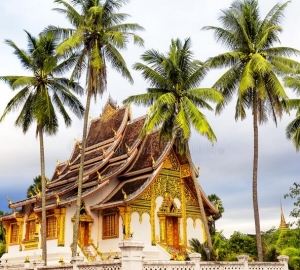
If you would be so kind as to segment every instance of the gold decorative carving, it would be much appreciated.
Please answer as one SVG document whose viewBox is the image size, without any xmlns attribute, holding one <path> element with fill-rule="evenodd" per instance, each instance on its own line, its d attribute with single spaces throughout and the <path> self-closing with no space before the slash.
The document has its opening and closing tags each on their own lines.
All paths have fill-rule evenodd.
<svg viewBox="0 0 300 270">
<path fill-rule="evenodd" d="M 175 170 L 176 171 L 180 171 L 180 166 L 179 162 L 176 157 L 175 153 L 172 151 L 171 150 L 165 161 L 164 160 L 164 164 L 163 167 L 169 169 Z"/>
<path fill-rule="evenodd" d="M 107 103 L 107 105 L 106 105 L 101 117 L 101 119 L 106 120 L 112 116 L 116 111 L 116 109 L 115 109 L 110 105 L 112 104 Z"/>
<path fill-rule="evenodd" d="M 130 237 L 130 231 L 131 215 L 132 211 L 130 206 L 126 206 L 122 207 L 118 207 L 120 214 L 122 218 L 123 224 L 123 238 L 125 239 Z"/>
<path fill-rule="evenodd" d="M 171 197 L 180 199 L 181 197 L 180 181 L 179 183 L 180 178 L 172 176 L 161 174 L 160 175 L 156 180 L 154 184 L 155 186 L 155 195 L 156 197 L 160 196 L 164 196 L 164 194 L 168 193 Z"/>
<path fill-rule="evenodd" d="M 151 241 L 153 245 L 157 242 L 155 236 L 155 210 L 156 206 L 155 199 L 156 199 L 155 192 L 155 186 L 153 183 L 151 186 L 151 208 L 150 217 L 151 235 Z"/>
<path fill-rule="evenodd" d="M 183 234 L 183 242 L 182 244 L 186 246 L 187 244 L 187 225 L 186 208 L 186 204 L 185 187 L 185 183 L 181 178 L 181 206 L 182 216 Z"/>
<path fill-rule="evenodd" d="M 188 164 L 182 164 L 180 167 L 181 177 L 189 177 L 191 175 L 190 170 L 190 165 Z"/>
<path fill-rule="evenodd" d="M 66 208 L 56 208 L 58 209 L 54 209 L 54 214 L 56 218 L 57 222 L 57 230 L 58 246 L 64 246 L 65 244 L 65 228 L 66 212 Z"/>
</svg>

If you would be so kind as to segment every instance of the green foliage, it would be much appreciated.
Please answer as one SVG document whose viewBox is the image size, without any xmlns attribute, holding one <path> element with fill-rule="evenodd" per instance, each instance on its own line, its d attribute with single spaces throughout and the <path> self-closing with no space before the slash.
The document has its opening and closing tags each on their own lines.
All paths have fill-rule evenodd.
<svg viewBox="0 0 300 270">
<path fill-rule="evenodd" d="M 216 232 L 215 221 L 222 217 L 222 215 L 225 211 L 223 204 L 220 198 L 215 194 L 209 194 L 208 197 L 209 201 L 214 205 L 219 212 L 220 213 L 212 215 L 210 220 L 208 222 L 209 228 L 211 235 L 214 235 Z"/>
<path fill-rule="evenodd" d="M 0 257 L 2 257 L 2 256 L 5 252 L 6 251 L 6 247 L 5 243 L 0 242 Z"/>
<path fill-rule="evenodd" d="M 300 226 L 300 183 L 296 182 L 294 182 L 292 187 L 289 188 L 289 190 L 290 192 L 284 195 L 284 198 L 290 198 L 294 200 L 295 200 L 293 204 L 294 205 L 294 209 L 291 211 L 290 215 L 295 218 L 297 219 L 297 226 L 300 227 L 299 224 Z"/>
<path fill-rule="evenodd" d="M 299 67 L 299 63 L 289 57 L 299 55 L 300 51 L 296 49 L 287 47 L 275 47 L 276 44 L 280 43 L 279 35 L 282 30 L 281 24 L 285 9 L 289 2 L 282 4 L 276 4 L 267 14 L 263 19 L 260 18 L 259 0 L 235 0 L 229 8 L 222 10 L 219 16 L 220 26 L 206 26 L 203 30 L 212 30 L 214 34 L 216 41 L 225 46 L 228 51 L 211 58 L 207 61 L 207 65 L 211 68 L 226 69 L 225 73 L 216 81 L 213 87 L 221 91 L 225 99 L 218 104 L 216 109 L 217 113 L 221 113 L 235 95 L 237 98 L 235 109 L 235 119 L 246 119 L 248 109 L 251 113 L 253 118 L 254 141 L 253 164 L 253 202 L 255 227 L 257 242 L 258 257 L 259 261 L 263 261 L 262 245 L 257 195 L 258 141 L 258 124 L 266 123 L 270 116 L 277 125 L 277 119 L 280 119 L 286 110 L 286 101 L 288 97 L 279 79 L 291 74 L 295 73 L 295 68 Z"/>
<path fill-rule="evenodd" d="M 72 121 L 65 109 L 64 105 L 68 107 L 73 113 L 79 117 L 83 115 L 84 109 L 82 105 L 70 89 L 79 94 L 83 94 L 83 88 L 78 84 L 64 77 L 60 77 L 64 72 L 68 71 L 73 64 L 74 58 L 74 54 L 67 59 L 56 54 L 57 39 L 52 33 L 40 34 L 37 38 L 25 31 L 27 35 L 28 47 L 27 52 L 21 49 L 11 40 L 4 41 L 14 50 L 14 53 L 20 61 L 21 64 L 32 76 L 1 76 L 0 79 L 8 84 L 12 90 L 19 90 L 19 92 L 10 100 L 5 109 L 0 121 L 4 119 L 7 114 L 21 107 L 21 110 L 15 124 L 22 127 L 24 133 L 26 133 L 31 125 L 35 123 L 47 134 L 52 135 L 56 133 L 58 129 L 58 119 L 55 107 L 62 116 L 66 125 L 69 126 Z"/>
<path fill-rule="evenodd" d="M 182 42 L 178 39 L 172 40 L 168 51 L 165 55 L 153 49 L 145 52 L 140 58 L 146 63 L 136 63 L 133 67 L 141 72 L 143 77 L 152 87 L 147 89 L 147 93 L 131 96 L 123 101 L 125 103 L 133 103 L 137 105 L 151 106 L 146 123 L 142 131 L 142 136 L 160 126 L 160 138 L 170 140 L 176 136 L 176 144 L 181 153 L 185 152 L 186 143 L 191 134 L 191 127 L 201 134 L 205 136 L 212 142 L 216 142 L 216 136 L 202 112 L 201 113 L 198 108 L 213 110 L 207 101 L 218 103 L 223 100 L 222 96 L 219 92 L 212 88 L 198 88 L 199 84 L 206 74 L 206 68 L 199 60 L 193 60 L 193 54 L 191 50 L 191 42 L 189 38 Z"/>
<path fill-rule="evenodd" d="M 290 109 L 295 109 L 296 111 L 296 117 L 291 123 L 290 122 L 286 128 L 286 135 L 288 139 L 292 140 L 295 146 L 296 150 L 296 151 L 300 151 L 300 99 L 291 99 L 287 101 L 287 107 Z M 295 74 L 291 76 L 286 76 L 284 82 L 285 82 L 285 86 L 292 88 L 300 98 L 300 70 L 297 70 L 296 74 Z"/>
<path fill-rule="evenodd" d="M 41 177 L 40 175 L 36 177 L 33 180 L 33 184 L 28 187 L 27 192 L 27 198 L 29 198 L 35 195 L 39 195 L 37 194 L 40 193 L 42 187 L 41 186 Z"/>
<path fill-rule="evenodd" d="M 241 233 L 239 232 L 234 232 L 230 237 L 228 241 L 228 249 L 229 249 L 231 253 L 238 255 L 243 254 L 247 254 L 255 258 L 257 258 L 257 252 L 255 236 Z"/>
<path fill-rule="evenodd" d="M 123 5 L 127 3 L 127 0 L 120 0 L 116 1 L 110 0 L 100 1 L 80 0 L 74 0 L 71 4 L 63 0 L 54 0 L 62 7 L 54 9 L 65 16 L 73 28 L 61 28 L 54 26 L 50 26 L 45 29 L 48 32 L 54 33 L 63 40 L 59 45 L 57 49 L 59 54 L 63 54 L 68 51 L 73 50 L 77 50 L 76 64 L 71 77 L 77 80 L 82 76 L 83 70 L 87 70 L 86 81 L 87 88 L 95 98 L 106 90 L 107 80 L 107 62 L 126 79 L 132 84 L 133 80 L 119 49 L 125 49 L 131 38 L 136 45 L 143 45 L 143 39 L 134 33 L 144 29 L 136 23 L 128 23 L 124 21 L 130 16 L 127 14 L 118 12 Z"/>
</svg>

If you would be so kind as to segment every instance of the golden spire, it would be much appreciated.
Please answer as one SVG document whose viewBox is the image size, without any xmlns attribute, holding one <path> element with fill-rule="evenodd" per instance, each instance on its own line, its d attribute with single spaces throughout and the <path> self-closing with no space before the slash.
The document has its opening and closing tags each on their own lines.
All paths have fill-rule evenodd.
<svg viewBox="0 0 300 270">
<path fill-rule="evenodd" d="M 93 119 L 93 117 L 91 116 L 89 116 L 89 120 L 92 121 Z"/>
<path fill-rule="evenodd" d="M 113 131 L 115 136 L 117 135 L 117 132 L 113 127 L 112 130 Z"/>
<path fill-rule="evenodd" d="M 56 161 L 57 165 L 60 165 L 60 160 L 58 158 Z"/>
<path fill-rule="evenodd" d="M 280 221 L 279 230 L 284 230 L 288 229 L 288 225 L 286 223 L 282 207 L 281 203 L 280 202 L 281 208 L 281 214 Z"/>
<path fill-rule="evenodd" d="M 103 179 L 102 178 L 101 174 L 97 171 L 98 179 L 99 180 Z"/>
<path fill-rule="evenodd" d="M 69 159 L 67 160 L 68 166 L 71 166 L 71 161 Z"/>
</svg>

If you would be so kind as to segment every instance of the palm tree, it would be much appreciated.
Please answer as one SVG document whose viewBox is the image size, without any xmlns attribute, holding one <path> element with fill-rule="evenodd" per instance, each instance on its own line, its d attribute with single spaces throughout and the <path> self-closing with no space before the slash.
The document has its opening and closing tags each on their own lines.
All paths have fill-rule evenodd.
<svg viewBox="0 0 300 270">
<path fill-rule="evenodd" d="M 217 105 L 216 112 L 220 113 L 237 92 L 237 100 L 235 112 L 235 119 L 242 119 L 246 118 L 246 110 L 250 109 L 253 116 L 254 142 L 253 181 L 253 203 L 258 255 L 259 261 L 263 261 L 257 192 L 258 150 L 258 124 L 266 123 L 269 114 L 277 125 L 277 118 L 282 116 L 285 106 L 281 101 L 285 101 L 288 98 L 279 80 L 278 77 L 293 73 L 298 63 L 290 59 L 289 56 L 299 54 L 298 50 L 286 47 L 274 47 L 274 44 L 280 41 L 278 35 L 282 30 L 280 25 L 284 10 L 289 2 L 281 5 L 276 4 L 268 13 L 264 19 L 260 19 L 258 0 L 237 0 L 232 3 L 230 8 L 222 11 L 219 17 L 222 27 L 208 26 L 204 27 L 205 30 L 213 30 L 216 41 L 226 46 L 229 51 L 211 58 L 209 60 L 207 64 L 212 68 L 229 68 L 217 81 L 213 86 L 224 94 L 224 101 Z"/>
<path fill-rule="evenodd" d="M 147 120 L 142 131 L 142 136 L 151 131 L 156 127 L 160 127 L 160 140 L 165 139 L 169 140 L 176 136 L 176 145 L 179 149 L 181 154 L 185 155 L 187 142 L 191 134 L 191 127 L 201 134 L 205 136 L 212 142 L 216 141 L 216 137 L 213 131 L 205 117 L 198 109 L 198 107 L 213 110 L 207 101 L 218 102 L 222 101 L 222 95 L 214 89 L 210 88 L 197 88 L 200 82 L 206 74 L 206 70 L 200 61 L 192 59 L 191 43 L 190 39 L 186 39 L 183 44 L 179 39 L 171 40 L 171 44 L 168 54 L 163 54 L 153 49 L 145 52 L 140 58 L 147 64 L 141 63 L 135 63 L 134 68 L 142 72 L 144 79 L 150 83 L 151 87 L 147 89 L 147 93 L 131 96 L 123 101 L 125 103 L 134 103 L 138 105 L 151 106 Z M 212 245 L 199 187 L 196 188 L 200 209 L 209 247 L 212 251 Z M 195 179 L 195 187 L 198 187 L 198 183 Z"/>
<path fill-rule="evenodd" d="M 39 138 L 42 192 L 41 194 L 42 200 L 42 247 L 43 251 L 42 256 L 45 265 L 47 265 L 46 234 L 46 201 L 45 192 L 46 186 L 44 148 L 44 141 L 43 134 L 54 135 L 58 130 L 58 117 L 57 112 L 62 115 L 64 121 L 66 126 L 70 126 L 72 121 L 65 107 L 66 105 L 77 117 L 82 117 L 84 110 L 83 106 L 70 89 L 79 94 L 83 93 L 82 87 L 78 84 L 63 77 L 55 77 L 70 69 L 74 62 L 76 55 L 71 55 L 66 61 L 63 57 L 56 54 L 57 40 L 52 33 L 44 34 L 40 34 L 38 38 L 33 37 L 30 33 L 26 32 L 28 40 L 28 51 L 21 50 L 13 41 L 9 40 L 4 41 L 14 49 L 14 53 L 18 58 L 25 69 L 33 74 L 30 76 L 1 76 L 0 80 L 8 83 L 12 90 L 20 89 L 16 95 L 10 100 L 5 109 L 0 121 L 4 119 L 7 114 L 21 107 L 21 111 L 15 122 L 15 126 L 21 126 L 25 134 L 32 124 L 36 122 L 36 134 Z"/>
<path fill-rule="evenodd" d="M 211 220 L 209 222 L 209 227 L 211 235 L 215 235 L 216 232 L 215 221 L 221 218 L 223 213 L 225 212 L 225 210 L 223 206 L 223 204 L 220 198 L 215 194 L 211 194 L 207 196 L 207 197 L 212 204 L 215 205 L 216 209 L 218 210 L 218 214 L 215 214 L 211 216 Z"/>
<path fill-rule="evenodd" d="M 300 99 L 288 99 L 287 104 L 289 109 L 296 109 L 296 117 L 291 123 L 290 122 L 286 128 L 286 135 L 288 139 L 292 140 L 295 146 L 297 153 L 300 149 Z M 285 79 L 285 86 L 292 88 L 300 97 L 300 70 L 298 70 L 296 74 L 293 76 L 287 76 Z"/>
<path fill-rule="evenodd" d="M 39 191 L 42 189 L 41 184 L 41 175 L 37 176 L 33 179 L 33 184 L 28 187 L 26 195 L 28 199 L 29 198 L 35 195 L 38 195 Z M 47 181 L 47 179 L 45 176 L 45 181 Z"/>
<path fill-rule="evenodd" d="M 55 0 L 56 3 L 60 4 L 65 8 L 56 8 L 55 10 L 65 15 L 74 28 L 72 29 L 60 28 L 53 26 L 49 26 L 46 30 L 57 34 L 65 40 L 58 46 L 58 52 L 62 54 L 67 51 L 71 50 L 75 50 L 79 52 L 75 67 L 72 74 L 72 78 L 80 79 L 82 71 L 86 69 L 86 92 L 87 94 L 81 145 L 81 155 L 79 168 L 78 187 L 78 195 L 73 233 L 72 256 L 76 256 L 79 222 L 79 213 L 81 204 L 82 188 L 83 170 L 88 120 L 91 98 L 96 98 L 99 93 L 100 97 L 106 89 L 107 81 L 107 62 L 125 78 L 133 84 L 133 80 L 119 49 L 125 49 L 130 37 L 133 38 L 134 44 L 143 45 L 143 40 L 133 32 L 144 29 L 136 23 L 124 23 L 124 20 L 130 15 L 117 12 L 128 0 L 70 0 L 71 4 L 63 0 Z M 79 12 L 76 8 L 80 8 Z"/>
</svg>

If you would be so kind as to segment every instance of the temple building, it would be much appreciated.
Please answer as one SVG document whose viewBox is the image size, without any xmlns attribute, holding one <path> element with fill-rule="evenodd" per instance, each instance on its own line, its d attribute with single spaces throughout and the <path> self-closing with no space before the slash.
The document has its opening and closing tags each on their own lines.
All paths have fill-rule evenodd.
<svg viewBox="0 0 300 270">
<path fill-rule="evenodd" d="M 78 252 L 88 260 L 96 260 L 107 259 L 119 251 L 118 245 L 123 238 L 133 237 L 145 243 L 144 253 L 146 258 L 157 259 L 170 259 L 169 250 L 181 251 L 188 247 L 189 239 L 196 238 L 203 242 L 206 238 L 203 224 L 201 220 L 199 203 L 196 193 L 196 189 L 200 190 L 205 213 L 208 218 L 218 214 L 218 210 L 209 201 L 197 181 L 199 170 L 192 163 L 190 156 L 183 158 L 177 153 L 174 141 L 159 143 L 159 131 L 154 131 L 142 139 L 139 135 L 147 116 L 133 119 L 129 106 L 120 108 L 110 98 L 106 104 L 101 115 L 90 122 L 86 145 L 79 230 Z M 58 162 L 52 177 L 46 184 L 47 242 L 48 265 L 52 262 L 57 263 L 61 257 L 66 261 L 71 260 L 71 248 L 77 196 L 77 182 L 81 143 L 75 140 L 73 151 L 69 159 L 62 163 Z M 36 260 L 41 254 L 41 195 L 38 191 L 29 198 L 16 202 L 9 202 L 9 206 L 14 212 L 0 218 L 6 231 L 6 253 L 1 257 L 11 262 L 24 262 L 25 256 Z"/>
</svg>

